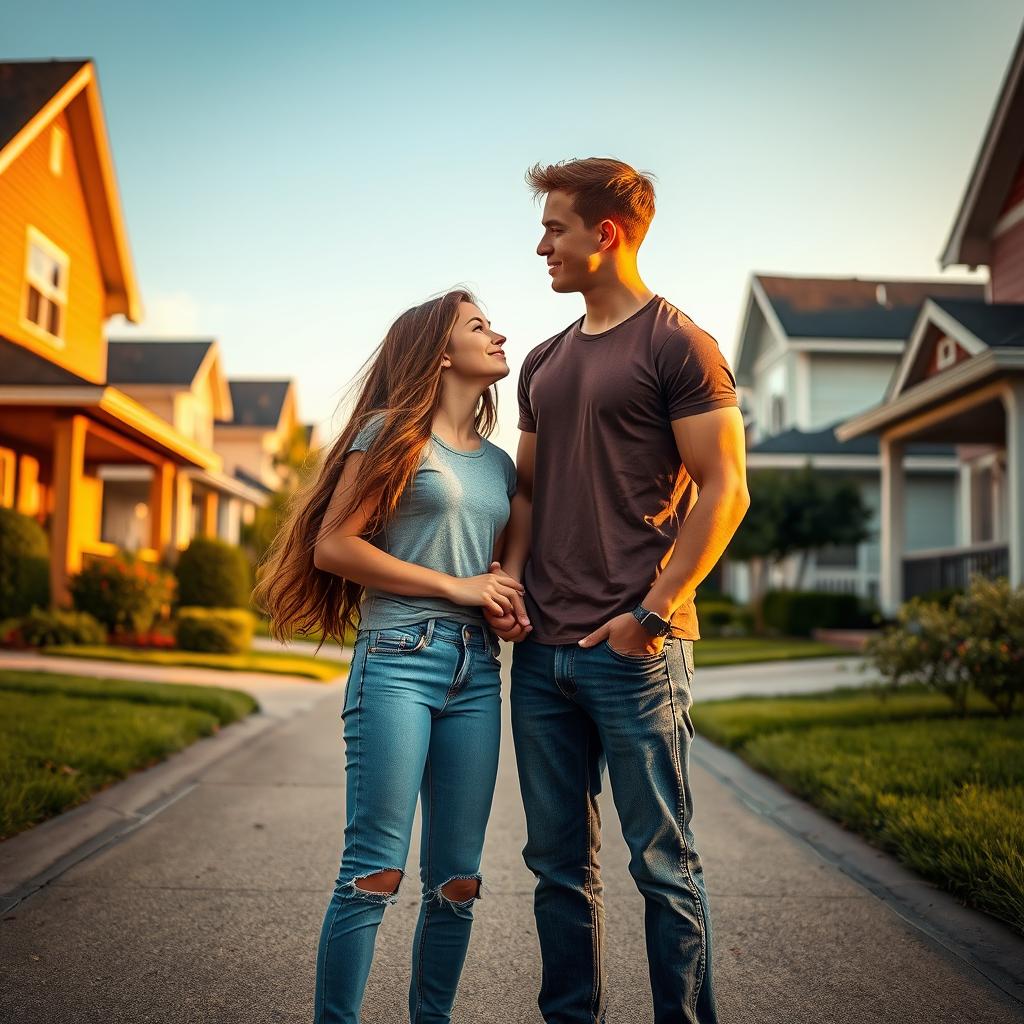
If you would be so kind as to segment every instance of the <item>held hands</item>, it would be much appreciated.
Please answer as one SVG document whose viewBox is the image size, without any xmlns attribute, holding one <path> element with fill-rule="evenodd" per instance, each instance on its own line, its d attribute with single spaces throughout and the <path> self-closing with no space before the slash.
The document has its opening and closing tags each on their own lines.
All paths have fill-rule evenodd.
<svg viewBox="0 0 1024 1024">
<path fill-rule="evenodd" d="M 485 619 L 492 630 L 500 639 L 511 642 L 516 642 L 526 637 L 532 630 L 523 599 L 525 588 L 520 584 L 516 583 L 518 591 L 511 600 L 511 608 L 497 614 L 485 606 L 483 610 Z M 490 566 L 490 574 L 498 574 L 507 579 L 513 579 L 504 573 L 499 562 L 492 562 Z"/>
<path fill-rule="evenodd" d="M 522 596 L 525 592 L 524 586 L 501 569 L 500 563 L 492 562 L 489 572 L 468 578 L 453 578 L 448 595 L 449 599 L 460 605 L 481 607 L 488 621 L 508 621 L 514 623 L 521 619 L 528 624 Z"/>
<path fill-rule="evenodd" d="M 595 646 L 605 640 L 613 650 L 621 654 L 639 656 L 660 654 L 664 645 L 664 638 L 651 636 L 631 613 L 624 613 L 614 617 L 578 642 L 580 647 L 587 648 Z"/>
</svg>

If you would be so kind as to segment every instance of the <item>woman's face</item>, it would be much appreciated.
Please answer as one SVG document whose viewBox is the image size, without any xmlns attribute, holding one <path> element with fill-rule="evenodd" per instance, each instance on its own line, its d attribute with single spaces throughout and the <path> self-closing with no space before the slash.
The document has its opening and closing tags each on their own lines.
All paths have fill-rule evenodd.
<svg viewBox="0 0 1024 1024">
<path fill-rule="evenodd" d="M 492 330 L 489 322 L 479 308 L 473 303 L 462 301 L 459 306 L 458 316 L 450 340 L 443 357 L 443 365 L 447 371 L 465 379 L 483 382 L 487 386 L 507 376 L 510 371 L 503 350 L 506 338 Z"/>
</svg>

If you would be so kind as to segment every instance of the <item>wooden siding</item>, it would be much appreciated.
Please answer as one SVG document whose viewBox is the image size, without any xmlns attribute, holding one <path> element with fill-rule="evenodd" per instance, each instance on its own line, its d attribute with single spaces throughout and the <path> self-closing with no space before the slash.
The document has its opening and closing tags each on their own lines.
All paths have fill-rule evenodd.
<svg viewBox="0 0 1024 1024">
<path fill-rule="evenodd" d="M 990 270 L 991 280 L 991 296 L 993 302 L 1017 303 L 1024 302 L 1024 219 L 993 240 Z"/>
<path fill-rule="evenodd" d="M 67 117 L 63 111 L 53 120 L 67 135 L 61 176 L 52 175 L 49 163 L 51 130 L 48 126 L 0 176 L 0 334 L 71 371 L 97 383 L 104 381 L 106 370 L 106 349 L 103 334 L 104 288 Z M 31 223 L 69 257 L 68 296 L 63 329 L 64 343 L 61 348 L 23 326 L 27 229 Z"/>
</svg>

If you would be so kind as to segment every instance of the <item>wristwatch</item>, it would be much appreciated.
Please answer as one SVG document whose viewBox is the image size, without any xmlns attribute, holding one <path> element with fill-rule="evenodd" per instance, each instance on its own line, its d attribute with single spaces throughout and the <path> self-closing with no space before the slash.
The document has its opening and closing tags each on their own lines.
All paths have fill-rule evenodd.
<svg viewBox="0 0 1024 1024">
<path fill-rule="evenodd" d="M 642 604 L 638 604 L 631 612 L 640 624 L 652 637 L 665 637 L 671 632 L 671 623 L 654 612 L 644 608 Z"/>
</svg>

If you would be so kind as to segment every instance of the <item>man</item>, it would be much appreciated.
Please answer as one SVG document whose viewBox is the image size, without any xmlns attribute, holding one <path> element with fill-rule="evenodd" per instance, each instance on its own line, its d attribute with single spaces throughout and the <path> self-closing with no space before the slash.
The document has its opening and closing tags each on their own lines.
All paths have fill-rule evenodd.
<svg viewBox="0 0 1024 1024">
<path fill-rule="evenodd" d="M 499 636 L 517 642 L 512 665 L 512 722 L 529 835 L 523 857 L 536 876 L 535 911 L 543 963 L 539 1006 L 547 1024 L 590 1024 L 606 1020 L 604 912 L 599 868 L 600 828 L 597 799 L 605 765 L 631 857 L 630 871 L 645 900 L 646 939 L 656 1023 L 717 1022 L 711 974 L 711 928 L 702 870 L 690 825 L 692 806 L 688 777 L 693 643 L 698 637 L 694 590 L 718 560 L 749 505 L 745 482 L 743 427 L 732 374 L 713 339 L 643 283 L 637 268 L 637 252 L 655 212 L 651 179 L 619 160 L 594 158 L 531 168 L 526 177 L 535 195 L 545 197 L 539 255 L 545 258 L 554 291 L 582 293 L 586 315 L 528 353 L 519 381 L 519 484 L 502 568 L 526 585 L 526 614 L 490 619 Z"/>
</svg>

